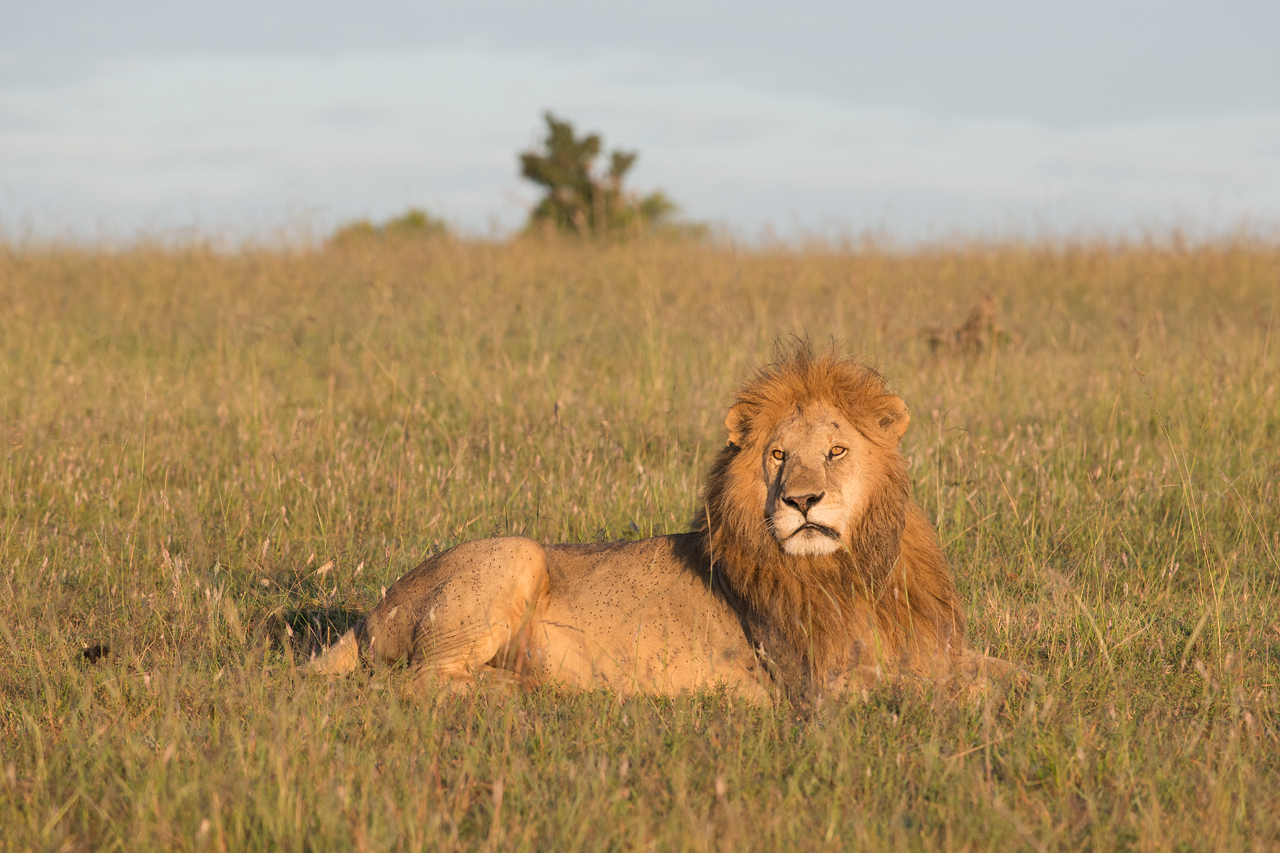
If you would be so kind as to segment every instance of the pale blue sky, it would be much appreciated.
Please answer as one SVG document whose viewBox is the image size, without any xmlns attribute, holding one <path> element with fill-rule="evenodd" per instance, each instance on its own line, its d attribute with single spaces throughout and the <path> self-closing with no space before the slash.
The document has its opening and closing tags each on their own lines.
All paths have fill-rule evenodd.
<svg viewBox="0 0 1280 853">
<path fill-rule="evenodd" d="M 907 240 L 962 234 L 1186 229 L 1207 234 L 1240 226 L 1274 230 L 1280 215 L 1280 3 L 1112 2 L 680 3 L 617 4 L 480 0 L 464 3 L 344 2 L 71 2 L 8 5 L 0 32 L 0 225 L 8 234 L 120 236 L 191 228 L 210 235 L 252 236 L 305 226 L 321 231 L 354 216 L 386 217 L 413 205 L 429 208 L 470 232 L 517 228 L 536 192 L 517 177 L 516 153 L 537 141 L 544 108 L 604 134 L 606 144 L 641 150 L 633 181 L 637 189 L 663 188 L 691 217 L 723 224 L 748 237 L 765 228 L 840 233 L 876 230 Z"/>
</svg>

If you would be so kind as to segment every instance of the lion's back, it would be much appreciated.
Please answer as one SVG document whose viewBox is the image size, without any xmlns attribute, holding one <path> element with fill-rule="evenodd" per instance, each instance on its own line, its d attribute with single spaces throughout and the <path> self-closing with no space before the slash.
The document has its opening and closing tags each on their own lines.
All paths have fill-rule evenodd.
<svg viewBox="0 0 1280 853">
<path fill-rule="evenodd" d="M 532 651 L 542 676 L 582 686 L 608 686 L 628 693 L 634 690 L 673 692 L 711 687 L 721 682 L 735 689 L 761 690 L 753 653 L 737 613 L 716 588 L 709 574 L 700 569 L 696 537 L 690 533 L 636 541 L 591 545 L 547 545 L 549 592 L 532 639 Z"/>
</svg>

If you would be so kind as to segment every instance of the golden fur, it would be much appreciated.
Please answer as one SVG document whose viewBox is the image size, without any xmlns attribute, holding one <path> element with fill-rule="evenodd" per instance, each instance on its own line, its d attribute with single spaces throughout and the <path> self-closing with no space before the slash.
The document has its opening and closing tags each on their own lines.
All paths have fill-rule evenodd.
<svg viewBox="0 0 1280 853">
<path fill-rule="evenodd" d="M 726 420 L 730 439 L 711 467 L 691 532 L 599 546 L 545 545 L 517 538 L 474 541 L 428 559 L 393 585 L 377 608 L 312 666 L 317 672 L 349 672 L 359 662 L 406 660 L 424 676 L 466 685 L 485 673 L 517 677 L 524 682 L 668 693 L 719 685 L 758 701 L 781 693 L 802 701 L 826 691 L 845 691 L 885 677 L 939 677 L 975 669 L 954 584 L 930 524 L 909 497 L 909 476 L 897 445 L 910 420 L 906 407 L 876 371 L 831 352 L 818 355 L 801 343 L 741 388 Z"/>
</svg>

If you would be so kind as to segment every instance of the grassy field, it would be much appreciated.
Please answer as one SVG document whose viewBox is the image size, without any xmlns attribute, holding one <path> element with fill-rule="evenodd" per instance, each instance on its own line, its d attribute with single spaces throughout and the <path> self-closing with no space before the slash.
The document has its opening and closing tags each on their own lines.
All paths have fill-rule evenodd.
<svg viewBox="0 0 1280 853">
<path fill-rule="evenodd" d="M 358 241 L 340 248 L 219 253 L 201 248 L 0 248 L 0 849 L 561 850 L 1221 850 L 1280 849 L 1280 245 L 1244 241 L 1202 245 L 955 246 L 894 253 L 870 247 L 757 249 L 644 240 L 615 244 Z M 881 367 L 914 411 L 905 442 L 917 500 L 936 522 L 980 646 L 1031 671 L 1031 686 L 970 704 L 885 690 L 807 717 L 709 695 L 630 699 L 545 689 L 515 695 L 419 696 L 396 671 L 329 682 L 305 677 L 298 665 L 431 550 L 499 532 L 557 541 L 628 538 L 685 529 L 735 385 L 792 333 L 828 341 Z M 987 293 L 996 299 L 999 345 L 973 351 L 931 348 L 929 327 L 955 328 Z M 112 651 L 91 662 L 82 650 L 100 643 Z"/>
</svg>

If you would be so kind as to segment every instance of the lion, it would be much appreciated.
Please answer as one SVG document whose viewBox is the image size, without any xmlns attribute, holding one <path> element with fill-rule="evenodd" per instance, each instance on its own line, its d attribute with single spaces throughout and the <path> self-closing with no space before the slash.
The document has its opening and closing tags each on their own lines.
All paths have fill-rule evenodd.
<svg viewBox="0 0 1280 853">
<path fill-rule="evenodd" d="M 886 679 L 944 679 L 1008 668 L 970 649 L 963 610 L 934 529 L 909 495 L 909 477 L 899 444 L 911 420 L 907 407 L 876 370 L 831 351 L 819 355 L 802 341 L 740 388 L 726 418 L 727 441 L 714 460 L 702 490 L 701 505 L 688 532 L 606 544 L 542 544 L 523 537 L 471 541 L 430 557 L 391 586 L 375 608 L 310 666 L 315 673 L 344 674 L 363 664 L 406 662 L 422 677 L 462 689 L 492 675 L 533 685 L 665 694 L 720 688 L 753 701 L 809 702 L 825 694 L 864 689 Z"/>
</svg>

